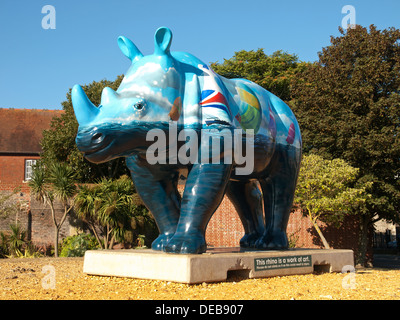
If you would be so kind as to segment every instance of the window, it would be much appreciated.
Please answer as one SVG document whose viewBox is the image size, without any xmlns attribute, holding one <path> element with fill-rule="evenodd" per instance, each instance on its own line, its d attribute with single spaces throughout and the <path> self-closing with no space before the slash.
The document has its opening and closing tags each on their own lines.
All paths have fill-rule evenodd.
<svg viewBox="0 0 400 320">
<path fill-rule="evenodd" d="M 30 160 L 25 160 L 25 181 L 27 181 L 31 180 L 31 176 L 33 167 L 36 163 L 37 160 L 29 159 Z"/>
</svg>

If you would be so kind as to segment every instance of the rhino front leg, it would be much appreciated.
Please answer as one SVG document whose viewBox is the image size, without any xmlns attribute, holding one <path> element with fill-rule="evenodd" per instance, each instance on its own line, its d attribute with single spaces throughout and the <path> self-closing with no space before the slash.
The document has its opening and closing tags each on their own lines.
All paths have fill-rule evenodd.
<svg viewBox="0 0 400 320">
<path fill-rule="evenodd" d="M 181 203 L 181 209 L 179 221 L 176 232 L 163 251 L 175 253 L 202 253 L 206 251 L 205 230 L 210 219 L 218 207 L 223 198 L 228 181 L 229 181 L 232 165 L 228 164 L 196 164 L 191 168 L 186 184 Z"/>
<path fill-rule="evenodd" d="M 127 165 L 131 172 L 133 182 L 139 195 L 148 209 L 149 209 L 155 220 L 159 230 L 160 234 L 153 242 L 151 246 L 153 250 L 158 250 L 162 251 L 168 242 L 175 233 L 179 218 L 180 195 L 177 189 L 178 174 L 175 172 L 160 170 L 159 166 L 152 166 L 138 157 L 127 158 Z"/>
</svg>

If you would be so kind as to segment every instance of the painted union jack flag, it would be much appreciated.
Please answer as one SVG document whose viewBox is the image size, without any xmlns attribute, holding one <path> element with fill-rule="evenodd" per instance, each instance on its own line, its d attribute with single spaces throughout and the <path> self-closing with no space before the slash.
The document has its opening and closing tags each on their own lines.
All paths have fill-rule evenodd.
<svg viewBox="0 0 400 320">
<path fill-rule="evenodd" d="M 201 100 L 200 104 L 202 107 L 206 107 L 217 108 L 226 111 L 230 118 L 232 119 L 232 115 L 228 106 L 228 103 L 225 97 L 222 93 L 215 90 L 203 90 L 201 94 Z"/>
</svg>

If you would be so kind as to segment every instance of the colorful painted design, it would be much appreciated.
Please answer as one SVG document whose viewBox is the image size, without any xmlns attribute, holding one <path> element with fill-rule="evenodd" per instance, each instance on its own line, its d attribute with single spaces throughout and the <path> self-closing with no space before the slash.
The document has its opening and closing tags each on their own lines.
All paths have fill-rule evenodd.
<svg viewBox="0 0 400 320">
<path fill-rule="evenodd" d="M 288 135 L 286 139 L 286 140 L 289 144 L 293 144 L 293 143 L 295 139 L 295 128 L 294 123 L 291 123 L 290 127 L 289 128 Z"/>
<path fill-rule="evenodd" d="M 217 108 L 226 111 L 231 117 L 231 113 L 229 109 L 227 100 L 221 92 L 218 92 L 214 90 L 203 90 L 201 94 L 201 98 L 200 105 L 204 108 Z"/>
<path fill-rule="evenodd" d="M 262 113 L 261 115 L 260 103 L 254 92 L 250 88 L 244 84 L 240 84 L 236 89 L 239 94 L 241 101 L 239 105 L 239 111 L 235 118 L 239 121 L 241 127 L 245 130 L 252 129 L 256 134 L 258 131 L 260 126 Z"/>
<path fill-rule="evenodd" d="M 276 127 L 276 123 L 274 117 L 270 108 L 269 109 L 269 123 L 268 127 L 270 131 L 271 135 L 271 136 L 275 137 L 276 135 L 277 130 Z"/>
<path fill-rule="evenodd" d="M 202 122 L 207 125 L 212 122 L 213 123 L 217 122 L 231 125 L 233 119 L 233 115 L 231 111 L 230 106 L 224 93 L 223 87 L 223 83 L 219 79 L 218 75 L 216 74 L 204 64 L 198 64 L 198 68 L 205 74 L 202 78 L 202 83 L 201 100 L 198 104 L 201 106 L 202 114 Z"/>
</svg>

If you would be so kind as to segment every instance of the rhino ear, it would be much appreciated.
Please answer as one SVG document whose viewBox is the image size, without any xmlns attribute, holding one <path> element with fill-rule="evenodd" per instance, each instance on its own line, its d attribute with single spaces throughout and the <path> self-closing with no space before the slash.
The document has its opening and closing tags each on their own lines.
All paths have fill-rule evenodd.
<svg viewBox="0 0 400 320">
<path fill-rule="evenodd" d="M 155 43 L 155 52 L 153 52 L 157 55 L 169 54 L 170 52 L 170 48 L 172 40 L 172 33 L 170 29 L 165 27 L 162 27 L 158 29 L 157 30 L 154 37 Z"/>
<path fill-rule="evenodd" d="M 129 58 L 132 62 L 134 62 L 140 59 L 143 55 L 131 40 L 123 36 L 119 36 L 121 37 L 118 37 L 118 45 L 124 55 Z"/>
</svg>

